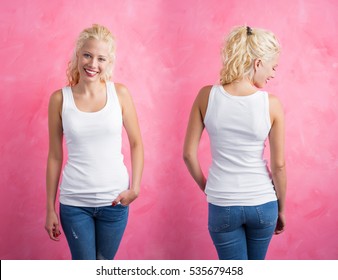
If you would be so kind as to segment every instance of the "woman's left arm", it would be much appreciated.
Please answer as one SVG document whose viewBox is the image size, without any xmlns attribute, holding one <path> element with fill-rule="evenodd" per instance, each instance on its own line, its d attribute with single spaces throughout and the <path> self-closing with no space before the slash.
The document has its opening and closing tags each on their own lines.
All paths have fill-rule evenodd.
<svg viewBox="0 0 338 280">
<path fill-rule="evenodd" d="M 131 183 L 129 189 L 123 192 L 114 200 L 113 205 L 115 205 L 120 202 L 124 205 L 128 205 L 138 197 L 140 190 L 140 186 L 143 169 L 144 161 L 144 156 L 143 145 L 136 110 L 131 96 L 128 90 L 124 85 L 120 84 L 115 84 L 116 89 L 117 93 L 121 106 L 122 112 L 123 124 L 128 136 L 130 146 L 131 160 L 132 174 L 132 178 Z"/>
<path fill-rule="evenodd" d="M 202 88 L 199 93 L 195 100 L 191 110 L 183 148 L 183 158 L 189 172 L 199 187 L 204 193 L 206 185 L 206 178 L 202 170 L 198 157 L 198 150 L 200 139 L 204 129 L 204 124 L 203 120 L 205 115 L 206 110 L 211 87 L 207 86 Z"/>
</svg>

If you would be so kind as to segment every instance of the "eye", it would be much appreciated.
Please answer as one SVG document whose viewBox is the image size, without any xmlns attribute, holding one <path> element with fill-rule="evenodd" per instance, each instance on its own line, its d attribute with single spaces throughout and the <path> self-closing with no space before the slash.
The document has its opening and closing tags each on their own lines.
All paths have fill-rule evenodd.
<svg viewBox="0 0 338 280">
<path fill-rule="evenodd" d="M 100 57 L 99 60 L 101 62 L 105 62 L 106 60 L 106 58 Z"/>
<path fill-rule="evenodd" d="M 86 58 L 90 58 L 92 56 L 90 54 L 86 53 L 85 53 L 82 55 Z"/>
</svg>

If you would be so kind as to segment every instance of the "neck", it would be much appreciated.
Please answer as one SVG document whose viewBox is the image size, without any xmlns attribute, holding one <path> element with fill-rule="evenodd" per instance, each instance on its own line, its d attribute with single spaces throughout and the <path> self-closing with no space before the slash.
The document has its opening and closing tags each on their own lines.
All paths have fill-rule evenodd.
<svg viewBox="0 0 338 280">
<path fill-rule="evenodd" d="M 242 80 L 236 81 L 231 83 L 224 86 L 224 89 L 228 92 L 233 95 L 237 95 L 239 96 L 243 95 L 243 96 L 251 94 L 257 91 L 257 89 L 253 84 L 248 78 L 243 78 Z"/>
<path fill-rule="evenodd" d="M 105 82 L 100 81 L 92 82 L 85 82 L 80 79 L 79 83 L 74 86 L 74 90 L 75 90 L 84 94 L 93 94 L 98 92 L 102 90 L 105 86 Z"/>
</svg>

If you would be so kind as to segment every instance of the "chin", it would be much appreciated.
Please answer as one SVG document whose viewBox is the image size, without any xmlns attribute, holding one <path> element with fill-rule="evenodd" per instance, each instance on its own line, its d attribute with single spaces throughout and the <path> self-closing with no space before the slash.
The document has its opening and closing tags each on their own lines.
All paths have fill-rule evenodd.
<svg viewBox="0 0 338 280">
<path fill-rule="evenodd" d="M 259 89 L 262 89 L 265 85 L 266 84 L 255 83 L 254 86 Z"/>
</svg>

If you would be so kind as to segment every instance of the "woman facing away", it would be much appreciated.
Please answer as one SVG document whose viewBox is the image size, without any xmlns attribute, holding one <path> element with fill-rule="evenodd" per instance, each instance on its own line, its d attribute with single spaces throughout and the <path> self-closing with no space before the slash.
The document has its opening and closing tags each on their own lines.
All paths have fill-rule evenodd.
<svg viewBox="0 0 338 280">
<path fill-rule="evenodd" d="M 219 259 L 264 259 L 272 236 L 283 232 L 285 228 L 286 175 L 284 153 L 284 117 L 282 105 L 278 99 L 273 95 L 261 90 L 269 80 L 275 77 L 280 50 L 280 46 L 274 34 L 266 30 L 241 26 L 233 29 L 228 36 L 222 51 L 223 59 L 223 66 L 220 77 L 221 85 L 206 86 L 201 89 L 192 106 L 184 144 L 184 159 L 190 173 L 203 192 L 207 195 L 208 207 L 208 229 L 218 254 Z M 212 161 L 207 180 L 203 173 L 198 158 L 198 146 L 203 129 L 206 128 L 210 139 Z M 270 173 L 263 157 L 265 141 L 268 137 L 270 146 Z"/>
<path fill-rule="evenodd" d="M 48 113 L 49 141 L 46 182 L 47 196 L 47 211 L 45 228 L 51 240 L 58 241 L 61 233 L 59 221 L 55 206 L 56 197 L 63 161 L 63 135 L 67 146 L 68 158 L 62 173 L 62 179 L 60 185 L 60 219 L 73 259 L 113 259 L 117 251 L 127 223 L 129 206 L 139 195 L 141 178 L 143 169 L 143 146 L 136 111 L 130 93 L 124 85 L 110 82 L 115 54 L 115 40 L 111 33 L 106 27 L 95 24 L 93 26 L 82 31 L 78 38 L 72 59 L 69 64 L 67 73 L 69 85 L 53 93 L 50 98 Z M 121 152 L 122 138 L 122 125 L 126 130 L 130 144 L 132 175 L 130 180 Z"/>
</svg>

